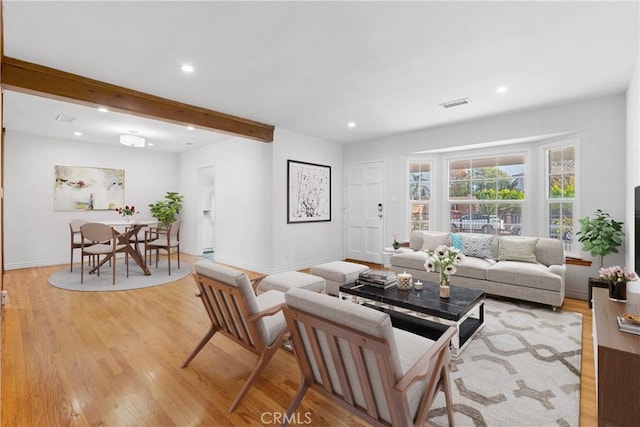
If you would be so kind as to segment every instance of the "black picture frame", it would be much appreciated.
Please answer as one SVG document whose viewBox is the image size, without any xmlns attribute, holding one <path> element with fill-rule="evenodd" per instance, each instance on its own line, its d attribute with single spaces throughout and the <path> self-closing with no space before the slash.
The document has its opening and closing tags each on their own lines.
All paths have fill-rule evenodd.
<svg viewBox="0 0 640 427">
<path fill-rule="evenodd" d="M 331 166 L 293 160 L 287 160 L 287 223 L 331 222 Z"/>
</svg>

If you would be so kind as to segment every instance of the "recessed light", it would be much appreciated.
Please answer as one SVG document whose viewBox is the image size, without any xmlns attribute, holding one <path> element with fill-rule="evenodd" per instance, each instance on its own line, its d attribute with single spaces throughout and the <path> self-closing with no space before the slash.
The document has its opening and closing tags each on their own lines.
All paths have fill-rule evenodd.
<svg viewBox="0 0 640 427">
<path fill-rule="evenodd" d="M 498 87 L 496 90 L 497 93 L 504 93 L 508 91 L 509 89 L 509 88 L 505 86 L 500 86 L 502 87 Z"/>
<path fill-rule="evenodd" d="M 194 68 L 192 65 L 188 64 L 184 64 L 181 66 L 181 70 L 184 72 L 189 73 L 194 72 Z"/>
<path fill-rule="evenodd" d="M 77 136 L 81 136 L 83 135 L 82 132 L 77 131 L 73 133 L 75 134 L 73 135 Z"/>
<path fill-rule="evenodd" d="M 192 131 L 195 129 L 193 126 L 187 126 L 187 130 Z"/>
<path fill-rule="evenodd" d="M 346 125 L 350 128 L 354 128 L 356 125 L 356 123 L 354 122 L 350 122 Z"/>
<path fill-rule="evenodd" d="M 100 112 L 105 113 L 109 111 L 106 107 L 99 107 L 98 110 Z"/>
<path fill-rule="evenodd" d="M 154 143 L 150 142 L 149 142 L 145 145 L 150 146 L 154 146 Z"/>
</svg>

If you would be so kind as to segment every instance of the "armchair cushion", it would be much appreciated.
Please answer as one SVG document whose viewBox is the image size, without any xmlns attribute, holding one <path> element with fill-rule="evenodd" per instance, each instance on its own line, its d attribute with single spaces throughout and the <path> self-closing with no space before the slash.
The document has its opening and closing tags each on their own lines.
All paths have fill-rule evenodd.
<svg viewBox="0 0 640 427">
<path fill-rule="evenodd" d="M 199 274 L 212 278 L 240 289 L 247 303 L 248 308 L 251 314 L 254 314 L 282 303 L 283 299 L 276 296 L 269 292 L 262 294 L 260 300 L 255 294 L 252 286 L 246 274 L 238 270 L 219 264 L 206 261 L 198 261 L 194 266 L 194 271 Z M 284 321 L 281 311 L 275 315 L 265 317 L 258 320 L 256 324 L 265 343 L 272 343 L 277 337 L 279 331 L 275 332 L 279 325 L 283 327 Z M 268 295 L 263 298 L 262 295 Z"/>
</svg>

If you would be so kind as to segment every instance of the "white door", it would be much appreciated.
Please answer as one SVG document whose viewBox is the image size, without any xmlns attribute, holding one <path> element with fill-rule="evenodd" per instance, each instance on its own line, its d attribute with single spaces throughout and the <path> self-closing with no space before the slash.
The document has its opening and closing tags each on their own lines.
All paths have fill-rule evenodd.
<svg viewBox="0 0 640 427">
<path fill-rule="evenodd" d="M 384 206 L 383 202 L 384 184 L 384 161 L 352 164 L 346 165 L 345 176 L 345 200 L 346 206 L 345 231 L 346 249 L 345 254 L 346 258 L 382 264 L 383 237 L 384 227 Z"/>
<path fill-rule="evenodd" d="M 207 167 L 199 168 L 197 173 L 198 193 L 199 197 L 198 224 L 198 243 L 199 253 L 208 258 L 213 258 L 215 247 L 215 231 L 214 227 L 215 223 L 215 204 L 214 183 L 215 169 L 212 165 Z"/>
</svg>

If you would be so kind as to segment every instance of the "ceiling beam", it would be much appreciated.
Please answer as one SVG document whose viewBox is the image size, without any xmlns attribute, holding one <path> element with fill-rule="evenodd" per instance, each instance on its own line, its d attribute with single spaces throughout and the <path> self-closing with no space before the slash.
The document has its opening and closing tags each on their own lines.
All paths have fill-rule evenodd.
<svg viewBox="0 0 640 427">
<path fill-rule="evenodd" d="M 77 103 L 94 107 L 106 107 L 115 111 L 169 122 L 181 125 L 198 127 L 248 138 L 264 142 L 273 142 L 274 126 L 186 104 L 103 82 L 10 57 L 1 56 L 1 88 Z"/>
</svg>

